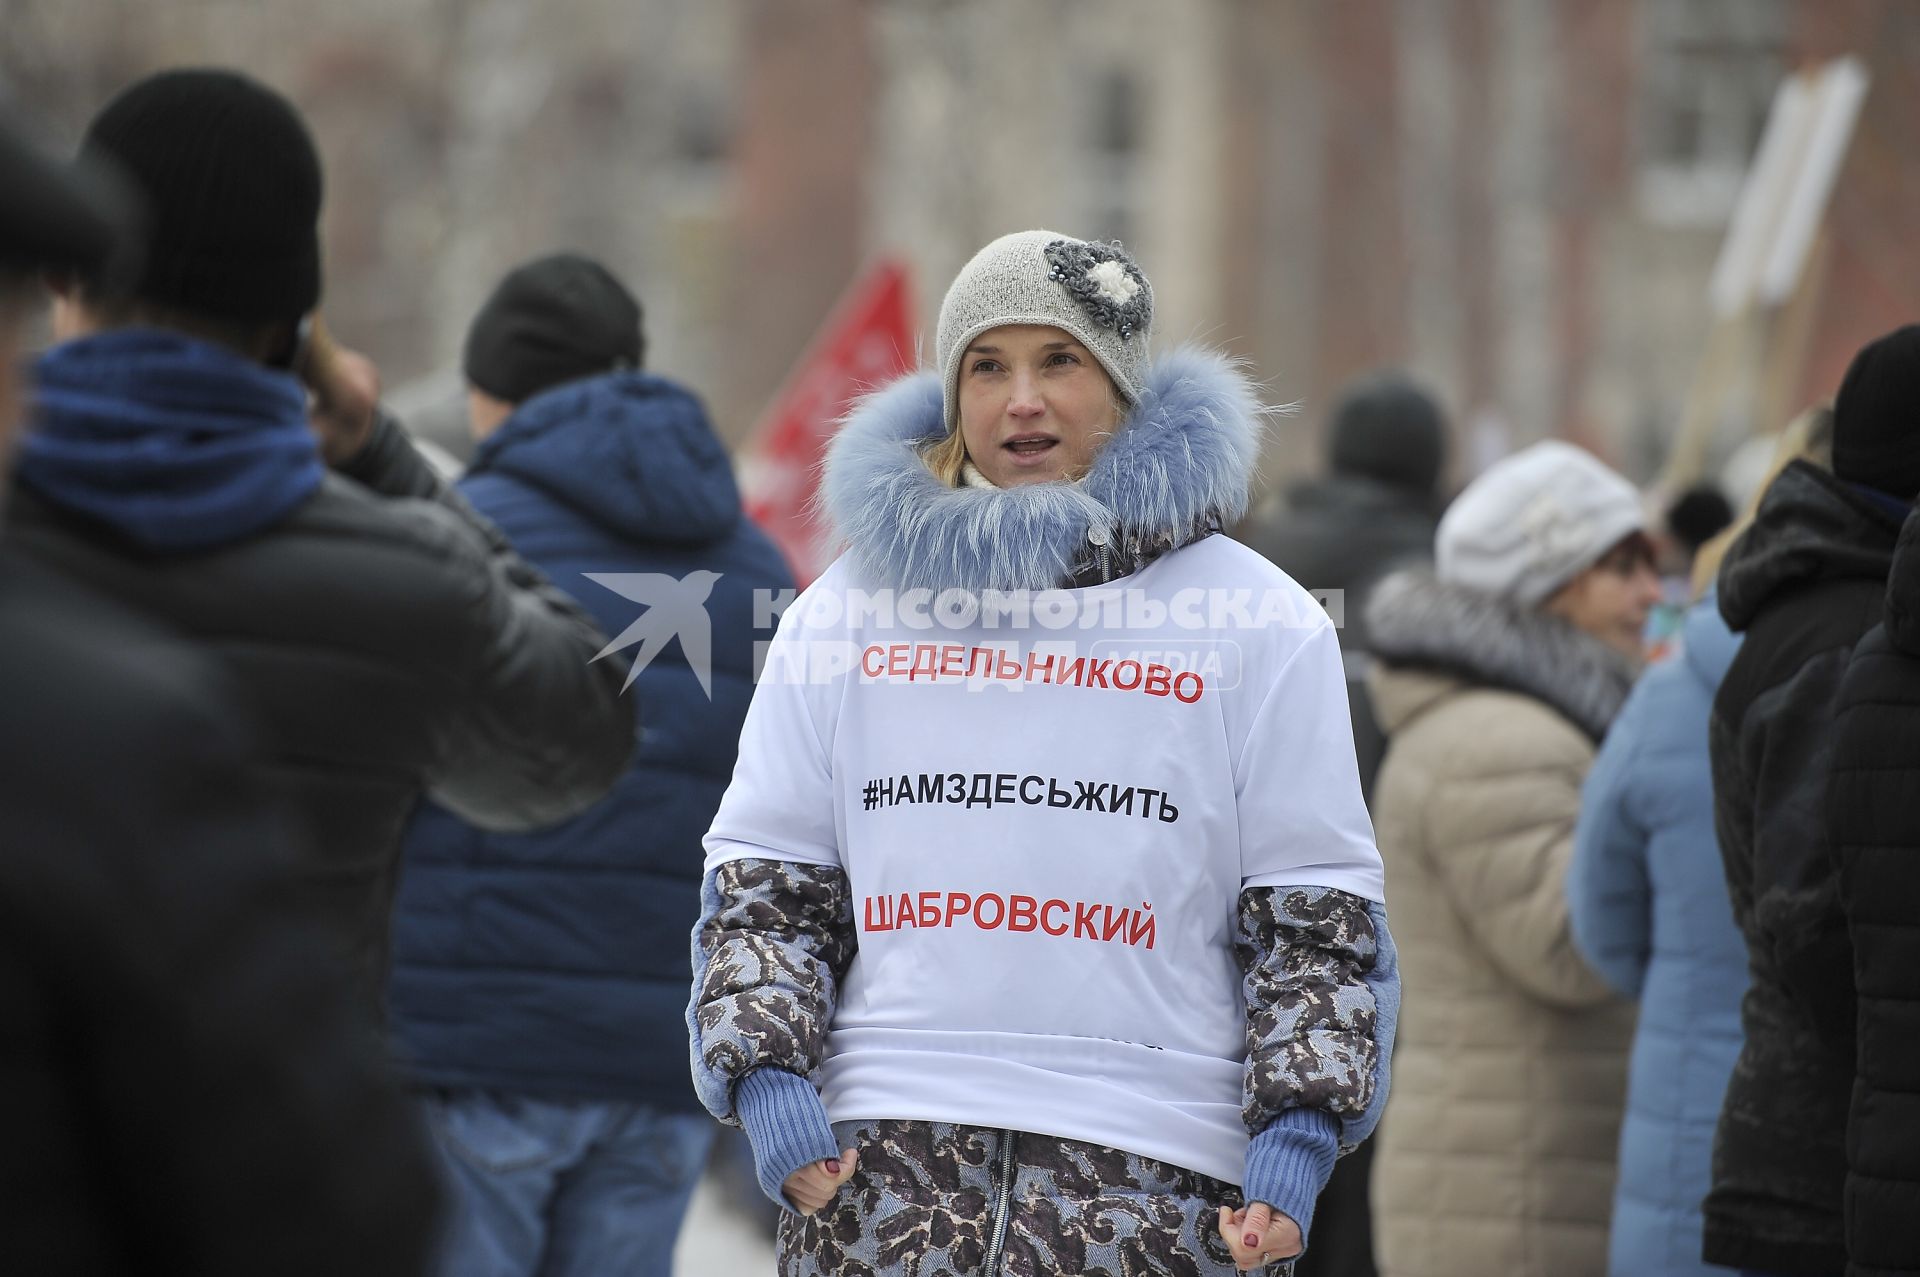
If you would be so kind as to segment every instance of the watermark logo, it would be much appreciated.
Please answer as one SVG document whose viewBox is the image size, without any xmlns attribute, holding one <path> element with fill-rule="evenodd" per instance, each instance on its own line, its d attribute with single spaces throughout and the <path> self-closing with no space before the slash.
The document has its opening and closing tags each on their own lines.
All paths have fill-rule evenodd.
<svg viewBox="0 0 1920 1277">
<path fill-rule="evenodd" d="M 712 625 L 705 605 L 722 574 L 699 569 L 679 578 L 663 573 L 585 573 L 587 579 L 641 605 L 647 610 L 592 658 L 596 661 L 636 644 L 640 645 L 622 687 L 623 693 L 669 642 L 678 637 L 684 656 L 709 700 L 712 696 Z"/>
<path fill-rule="evenodd" d="M 814 591 L 801 600 L 792 589 L 753 591 L 754 679 L 823 684 L 857 674 L 864 681 L 901 678 L 909 682 L 965 680 L 970 687 L 1055 683 L 1166 695 L 1191 704 L 1205 685 L 1225 689 L 1240 686 L 1243 633 L 1344 624 L 1344 590 L 1195 586 L 1165 595 L 1129 588 L 1088 591 L 847 590 Z M 593 657 L 594 661 L 637 646 L 622 691 L 676 638 L 705 695 L 712 700 L 712 622 L 707 604 L 722 574 L 701 569 L 679 577 L 661 573 L 584 573 L 585 578 L 643 606 L 643 613 Z M 776 669 L 768 663 L 777 646 L 760 637 L 784 621 L 791 632 Z"/>
</svg>

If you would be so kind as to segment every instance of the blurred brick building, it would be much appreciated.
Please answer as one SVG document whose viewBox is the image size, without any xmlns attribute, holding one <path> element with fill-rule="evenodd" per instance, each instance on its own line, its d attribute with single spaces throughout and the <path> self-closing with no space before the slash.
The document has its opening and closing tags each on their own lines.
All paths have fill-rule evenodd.
<svg viewBox="0 0 1920 1277">
<path fill-rule="evenodd" d="M 1889 0 L 698 0 L 336 0 L 0 0 L 0 81 L 66 143 L 108 92 L 149 67 L 178 62 L 243 64 L 292 94 L 307 110 L 329 159 L 329 309 L 340 332 L 377 355 L 395 384 L 451 373 L 467 318 L 495 277 L 520 258 L 562 245 L 600 254 L 636 281 L 648 309 L 655 363 L 701 388 L 730 438 L 743 436 L 850 277 L 874 254 L 900 252 L 915 266 L 927 328 L 946 278 L 988 237 L 1031 224 L 1125 240 L 1156 279 L 1162 341 L 1198 336 L 1244 353 L 1278 400 L 1303 406 L 1276 430 L 1272 476 L 1315 465 L 1320 407 L 1345 378 L 1381 363 L 1404 363 L 1435 383 L 1455 412 L 1464 466 L 1548 432 L 1580 439 L 1641 476 L 1658 467 L 1707 334 L 1706 281 L 1775 85 L 1792 68 L 1847 52 L 1863 58 L 1873 79 L 1858 135 L 1839 179 L 1797 399 L 1825 393 L 1860 342 L 1916 313 L 1920 251 L 1905 232 L 1920 216 L 1920 6 Z M 1721 450 L 1746 426 L 1729 420 Z"/>
</svg>

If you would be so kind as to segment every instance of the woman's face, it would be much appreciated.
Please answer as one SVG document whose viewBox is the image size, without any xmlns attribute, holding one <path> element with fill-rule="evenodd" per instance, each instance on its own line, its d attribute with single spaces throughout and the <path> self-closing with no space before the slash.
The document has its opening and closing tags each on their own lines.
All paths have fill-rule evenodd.
<svg viewBox="0 0 1920 1277">
<path fill-rule="evenodd" d="M 957 383 L 959 426 L 970 460 L 990 482 L 1001 487 L 1082 477 L 1119 422 L 1119 398 L 1109 376 L 1092 354 L 1066 331 L 1052 326 L 1004 325 L 981 333 L 962 354 Z"/>
<path fill-rule="evenodd" d="M 1644 632 L 1651 608 L 1661 598 L 1661 584 L 1655 568 L 1651 543 L 1638 533 L 1618 543 L 1594 565 L 1581 572 L 1546 601 L 1545 610 L 1560 615 L 1580 629 L 1623 652 L 1636 657 L 1644 653 Z"/>
</svg>

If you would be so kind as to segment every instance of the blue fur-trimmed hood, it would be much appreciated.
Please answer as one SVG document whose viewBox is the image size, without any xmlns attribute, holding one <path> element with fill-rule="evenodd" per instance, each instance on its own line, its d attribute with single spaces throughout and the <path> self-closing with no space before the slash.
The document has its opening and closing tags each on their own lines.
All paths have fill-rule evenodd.
<svg viewBox="0 0 1920 1277">
<path fill-rule="evenodd" d="M 1238 520 L 1245 508 L 1260 445 L 1262 409 L 1249 379 L 1224 355 L 1188 346 L 1154 361 L 1137 404 L 1080 483 L 1040 483 L 1004 489 L 948 488 L 925 465 L 919 449 L 945 435 L 940 382 L 933 372 L 911 375 L 863 399 L 850 414 L 828 451 L 822 488 L 822 506 L 862 578 L 900 589 L 1039 590 L 1062 586 L 1093 560 L 1095 537 L 1112 546 L 1123 561 L 1136 562 Z"/>
</svg>

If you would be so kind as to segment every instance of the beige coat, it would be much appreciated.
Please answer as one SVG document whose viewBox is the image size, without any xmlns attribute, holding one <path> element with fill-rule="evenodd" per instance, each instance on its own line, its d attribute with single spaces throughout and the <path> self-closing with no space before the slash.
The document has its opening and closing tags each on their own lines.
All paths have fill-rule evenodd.
<svg viewBox="0 0 1920 1277">
<path fill-rule="evenodd" d="M 1404 997 L 1392 1086 L 1374 1165 L 1373 1202 L 1381 1277 L 1602 1277 L 1633 1012 L 1585 965 L 1572 944 L 1564 885 L 1583 780 L 1597 753 L 1596 735 L 1624 695 L 1629 675 L 1599 651 L 1562 636 L 1543 653 L 1508 632 L 1492 642 L 1477 634 L 1458 635 L 1457 659 L 1375 667 L 1375 709 L 1390 741 L 1375 793 L 1375 820 L 1400 958 Z M 1427 580 L 1413 610 L 1423 656 L 1450 636 L 1446 623 L 1436 623 L 1432 593 L 1452 590 Z M 1382 598 L 1389 623 L 1375 650 L 1393 650 L 1395 608 L 1408 609 L 1406 590 Z M 1508 615 L 1524 631 L 1534 620 Z"/>
</svg>

